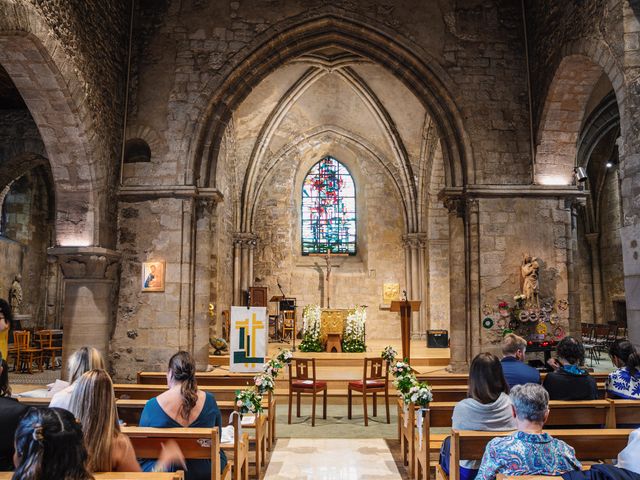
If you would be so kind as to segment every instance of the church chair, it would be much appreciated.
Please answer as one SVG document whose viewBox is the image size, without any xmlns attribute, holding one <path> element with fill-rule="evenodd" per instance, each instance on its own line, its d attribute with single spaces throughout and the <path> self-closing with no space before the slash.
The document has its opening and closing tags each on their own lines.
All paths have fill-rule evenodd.
<svg viewBox="0 0 640 480">
<path fill-rule="evenodd" d="M 296 325 L 295 310 L 285 311 L 283 313 L 281 341 L 288 341 L 293 340 L 293 337 L 296 333 Z"/>
<path fill-rule="evenodd" d="M 367 395 L 371 393 L 373 404 L 373 416 L 377 417 L 377 393 L 384 393 L 386 410 L 386 415 L 387 423 L 390 423 L 389 399 L 388 390 L 388 365 L 382 358 L 377 357 L 373 358 L 365 358 L 363 376 L 362 380 L 352 381 L 348 382 L 348 418 L 352 419 L 352 391 L 361 392 L 363 401 L 364 421 L 365 426 L 368 426 Z"/>
<path fill-rule="evenodd" d="M 25 370 L 24 366 L 26 366 L 27 373 L 32 374 L 33 363 L 37 361 L 39 370 L 43 372 L 42 363 L 42 349 L 31 346 L 31 332 L 27 330 L 20 331 L 14 331 L 14 344 L 17 349 L 16 358 L 16 362 L 14 365 L 14 371 L 16 367 L 21 371 Z"/>
<path fill-rule="evenodd" d="M 312 426 L 315 426 L 316 400 L 318 393 L 323 392 L 323 419 L 326 419 L 327 405 L 327 383 L 316 379 L 316 366 L 315 359 L 297 358 L 293 358 L 289 366 L 289 384 L 288 423 L 291 424 L 292 408 L 292 403 L 293 395 L 296 394 L 297 417 L 300 417 L 301 394 L 310 394 L 312 397 Z"/>
<path fill-rule="evenodd" d="M 42 330 L 34 333 L 36 338 L 36 342 L 42 350 L 42 355 L 43 361 L 46 365 L 46 367 L 55 370 L 55 358 L 62 355 L 62 347 L 55 344 L 54 332 L 51 330 Z"/>
</svg>

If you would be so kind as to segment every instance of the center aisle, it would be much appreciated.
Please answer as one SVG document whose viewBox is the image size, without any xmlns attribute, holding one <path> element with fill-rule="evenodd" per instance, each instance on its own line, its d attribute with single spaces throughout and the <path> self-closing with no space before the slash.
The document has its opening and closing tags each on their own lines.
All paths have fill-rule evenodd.
<svg viewBox="0 0 640 480">
<path fill-rule="evenodd" d="M 386 442 L 382 439 L 308 439 L 294 438 L 288 439 L 280 438 L 277 443 L 265 475 L 264 480 L 286 479 L 343 480 L 375 479 L 394 480 L 402 479 Z"/>
</svg>

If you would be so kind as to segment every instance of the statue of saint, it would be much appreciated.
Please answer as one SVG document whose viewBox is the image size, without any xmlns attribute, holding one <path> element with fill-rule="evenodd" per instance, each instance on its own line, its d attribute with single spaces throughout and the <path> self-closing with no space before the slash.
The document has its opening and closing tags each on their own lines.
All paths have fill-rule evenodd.
<svg viewBox="0 0 640 480">
<path fill-rule="evenodd" d="M 522 293 L 525 297 L 525 301 L 527 305 L 538 306 L 538 298 L 539 286 L 538 275 L 539 265 L 537 257 L 533 257 L 528 254 L 523 254 L 523 259 L 521 267 L 521 287 Z"/>
<path fill-rule="evenodd" d="M 20 313 L 21 308 L 23 303 L 23 292 L 21 284 L 21 275 L 17 274 L 15 277 L 10 289 L 10 295 L 9 293 L 11 309 L 14 314 Z"/>
</svg>

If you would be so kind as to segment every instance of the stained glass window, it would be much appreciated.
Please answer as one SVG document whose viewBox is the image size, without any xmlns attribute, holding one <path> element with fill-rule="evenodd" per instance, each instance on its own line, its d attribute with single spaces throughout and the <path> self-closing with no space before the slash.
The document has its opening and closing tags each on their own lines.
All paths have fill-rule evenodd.
<svg viewBox="0 0 640 480">
<path fill-rule="evenodd" d="M 305 178 L 302 191 L 302 254 L 307 255 L 316 253 L 323 254 L 328 252 L 355 255 L 356 251 L 356 208 L 355 187 L 353 179 L 344 165 L 332 157 L 325 157 L 312 167 Z"/>
</svg>

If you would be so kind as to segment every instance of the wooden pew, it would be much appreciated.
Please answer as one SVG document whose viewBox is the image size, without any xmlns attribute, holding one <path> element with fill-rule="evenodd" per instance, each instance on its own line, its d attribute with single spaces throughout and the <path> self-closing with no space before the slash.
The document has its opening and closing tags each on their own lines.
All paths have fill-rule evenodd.
<svg viewBox="0 0 640 480">
<path fill-rule="evenodd" d="M 575 430 L 570 429 L 566 430 L 546 430 L 553 437 L 564 441 L 575 449 L 576 456 L 580 461 L 591 460 L 602 460 L 615 459 L 620 451 L 626 447 L 629 434 L 634 430 L 630 429 L 583 429 Z M 476 460 L 482 459 L 486 445 L 492 438 L 508 435 L 512 432 L 486 432 L 464 431 L 452 431 L 450 458 L 450 474 L 448 478 L 439 466 L 436 470 L 436 480 L 459 480 L 459 459 Z"/>
<path fill-rule="evenodd" d="M 95 473 L 93 474 L 96 480 L 184 480 L 184 471 L 179 471 L 177 472 L 117 472 Z M 0 472 L 0 480 L 11 480 L 13 472 Z"/>
<path fill-rule="evenodd" d="M 235 443 L 238 443 L 239 456 L 233 456 L 235 460 L 240 459 L 239 468 L 233 468 L 234 461 L 229 461 L 224 471 L 220 473 L 219 458 L 221 445 L 218 428 L 160 428 L 138 427 L 122 427 L 122 432 L 130 438 L 138 458 L 156 458 L 162 447 L 162 443 L 172 440 L 178 444 L 186 460 L 203 459 L 211 460 L 211 480 L 224 480 L 246 478 L 246 474 L 242 478 L 240 474 L 242 469 L 247 469 L 246 464 L 242 464 L 243 457 L 242 448 L 243 442 L 245 449 L 248 442 L 245 433 L 242 439 L 236 439 L 231 447 L 235 455 L 236 449 Z"/>
<path fill-rule="evenodd" d="M 430 372 L 430 373 L 417 374 L 416 376 L 419 381 L 426 381 L 432 386 L 468 385 L 468 374 L 466 373 Z M 605 381 L 608 376 L 608 373 L 602 372 L 591 372 L 590 375 L 597 380 L 596 382 L 601 383 Z M 547 373 L 541 373 L 541 379 L 543 380 Z"/>
<path fill-rule="evenodd" d="M 254 385 L 254 379 L 255 374 L 232 373 L 218 374 L 211 372 L 196 372 L 196 378 L 198 386 L 222 386 L 245 387 Z M 137 384 L 150 384 L 155 385 L 162 384 L 166 385 L 167 380 L 166 376 L 166 372 L 137 372 Z"/>
<path fill-rule="evenodd" d="M 457 402 L 466 398 L 467 398 L 468 385 L 437 385 L 432 387 L 433 401 L 438 402 Z M 599 398 L 603 399 L 605 395 L 604 383 L 601 382 L 597 384 Z"/>
<path fill-rule="evenodd" d="M 608 420 L 608 428 L 629 428 L 633 426 L 640 426 L 640 400 L 607 399 L 612 405 L 610 417 Z"/>
<path fill-rule="evenodd" d="M 159 395 L 166 390 L 166 386 L 161 384 L 156 385 L 148 384 L 114 384 L 114 390 L 116 398 L 121 399 L 142 399 L 147 400 Z M 275 395 L 269 394 L 266 397 L 266 402 L 263 402 L 267 424 L 266 437 L 268 450 L 272 449 L 276 439 L 276 400 Z M 224 386 L 206 386 L 198 386 L 203 391 L 212 393 L 216 399 L 218 404 L 222 401 L 235 401 L 235 394 L 242 387 Z"/>
<path fill-rule="evenodd" d="M 430 466 L 431 455 L 439 452 L 442 443 L 449 434 L 432 434 L 429 428 L 450 428 L 452 424 L 452 415 L 456 402 L 432 402 L 424 417 L 422 428 L 422 442 L 420 442 L 420 433 L 416 428 L 414 433 L 413 446 L 415 454 L 414 470 L 416 478 L 427 478 Z M 612 407 L 611 401 L 605 400 L 594 400 L 592 401 L 553 401 L 549 402 L 550 414 L 544 428 L 557 428 L 568 426 L 572 428 L 579 426 L 587 428 L 601 428 L 609 425 Z"/>
<path fill-rule="evenodd" d="M 408 467 L 409 476 L 413 477 L 415 469 L 415 447 L 413 430 L 415 426 L 415 408 L 412 403 L 405 407 L 401 398 L 397 398 L 397 406 L 398 432 L 400 443 L 402 460 L 404 465 Z M 405 423 L 405 410 L 407 414 L 407 418 Z"/>
</svg>

